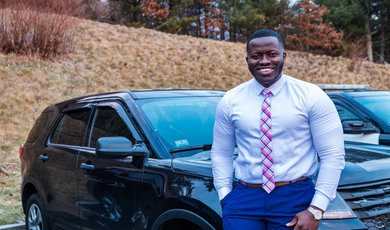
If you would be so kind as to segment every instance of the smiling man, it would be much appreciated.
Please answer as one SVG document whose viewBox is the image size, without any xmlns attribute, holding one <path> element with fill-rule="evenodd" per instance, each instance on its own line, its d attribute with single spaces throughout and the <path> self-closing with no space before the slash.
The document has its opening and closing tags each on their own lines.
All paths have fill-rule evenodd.
<svg viewBox="0 0 390 230">
<path fill-rule="evenodd" d="M 224 229 L 268 230 L 283 229 L 317 229 L 324 212 L 335 195 L 341 171 L 345 164 L 342 126 L 334 105 L 325 93 L 315 85 L 294 78 L 283 73 L 283 66 L 287 56 L 284 50 L 283 41 L 279 34 L 271 30 L 260 30 L 251 35 L 247 43 L 247 59 L 248 68 L 254 78 L 228 91 L 217 106 L 213 145 L 211 153 L 214 181 L 222 205 Z M 321 162 L 315 186 L 310 178 L 317 172 L 318 157 Z M 233 190 L 233 174 L 239 181 Z M 238 148 L 238 156 L 234 162 L 234 148 Z"/>
</svg>

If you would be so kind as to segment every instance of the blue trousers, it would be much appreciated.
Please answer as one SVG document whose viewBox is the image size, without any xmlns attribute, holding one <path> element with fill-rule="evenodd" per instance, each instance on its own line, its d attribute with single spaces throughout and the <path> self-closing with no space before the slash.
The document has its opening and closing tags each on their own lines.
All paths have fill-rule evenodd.
<svg viewBox="0 0 390 230">
<path fill-rule="evenodd" d="M 222 207 L 222 212 L 223 226 L 224 230 L 238 230 L 242 229 L 247 230 L 276 230 L 293 229 L 294 227 L 286 228 L 286 224 L 291 221 L 296 214 L 308 208 L 314 195 L 315 190 L 313 182 L 309 179 L 299 181 L 283 186 L 277 187 L 269 194 L 262 188 L 258 188 L 245 186 L 238 183 L 234 189 L 222 199 L 221 203 Z"/>
</svg>

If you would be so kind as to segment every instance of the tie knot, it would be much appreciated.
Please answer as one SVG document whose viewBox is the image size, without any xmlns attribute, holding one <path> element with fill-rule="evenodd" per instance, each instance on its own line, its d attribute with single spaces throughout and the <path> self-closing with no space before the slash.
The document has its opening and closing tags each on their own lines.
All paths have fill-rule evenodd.
<svg viewBox="0 0 390 230">
<path fill-rule="evenodd" d="M 264 88 L 261 93 L 265 96 L 268 97 L 272 94 L 272 92 L 266 88 Z"/>
</svg>

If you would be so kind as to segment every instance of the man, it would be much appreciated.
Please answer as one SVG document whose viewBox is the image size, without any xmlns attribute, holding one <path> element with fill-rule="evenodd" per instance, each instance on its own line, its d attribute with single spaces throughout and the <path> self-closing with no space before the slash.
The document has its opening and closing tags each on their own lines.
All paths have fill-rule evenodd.
<svg viewBox="0 0 390 230">
<path fill-rule="evenodd" d="M 283 42 L 279 34 L 271 30 L 260 30 L 251 35 L 247 43 L 247 62 L 249 70 L 254 78 L 228 91 L 217 106 L 213 145 L 211 154 L 214 182 L 221 202 L 223 214 L 223 225 L 225 230 L 234 229 L 256 230 L 267 229 L 317 229 L 323 213 L 335 195 L 341 171 L 344 167 L 344 150 L 342 126 L 334 105 L 324 92 L 314 85 L 291 77 L 282 73 L 284 63 L 287 55 L 284 51 Z M 317 172 L 318 156 L 321 162 L 315 187 L 310 177 Z M 233 172 L 239 182 L 232 191 Z M 239 154 L 233 163 L 233 157 L 236 146 Z"/>
</svg>

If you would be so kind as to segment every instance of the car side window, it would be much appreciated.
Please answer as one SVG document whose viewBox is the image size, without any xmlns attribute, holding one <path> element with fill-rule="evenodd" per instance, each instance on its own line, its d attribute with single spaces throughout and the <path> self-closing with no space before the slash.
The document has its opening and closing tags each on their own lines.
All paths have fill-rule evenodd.
<svg viewBox="0 0 390 230">
<path fill-rule="evenodd" d="M 51 143 L 60 144 L 79 146 L 83 146 L 85 135 L 86 129 L 90 114 L 90 109 L 80 109 L 82 110 L 71 111 L 64 113 L 61 119 L 52 135 L 50 139 Z"/>
<path fill-rule="evenodd" d="M 130 140 L 134 145 L 135 140 L 125 123 L 119 115 L 116 110 L 110 107 L 99 107 L 96 112 L 92 130 L 91 133 L 90 142 L 89 146 L 95 149 L 97 140 L 102 137 L 122 136 Z"/>
<path fill-rule="evenodd" d="M 343 106 L 338 104 L 335 104 L 336 108 L 342 122 L 348 120 L 361 120 L 360 118 L 350 111 L 350 110 Z"/>
</svg>

